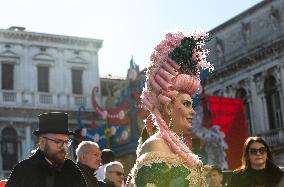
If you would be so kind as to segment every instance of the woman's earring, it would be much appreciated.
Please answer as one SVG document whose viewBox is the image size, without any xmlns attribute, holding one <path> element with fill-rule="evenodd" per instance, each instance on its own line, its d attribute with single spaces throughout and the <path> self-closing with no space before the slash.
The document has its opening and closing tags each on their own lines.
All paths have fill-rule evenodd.
<svg viewBox="0 0 284 187">
<path fill-rule="evenodd" d="M 173 125 L 172 118 L 170 114 L 170 117 L 168 127 L 170 129 L 172 129 Z"/>
</svg>

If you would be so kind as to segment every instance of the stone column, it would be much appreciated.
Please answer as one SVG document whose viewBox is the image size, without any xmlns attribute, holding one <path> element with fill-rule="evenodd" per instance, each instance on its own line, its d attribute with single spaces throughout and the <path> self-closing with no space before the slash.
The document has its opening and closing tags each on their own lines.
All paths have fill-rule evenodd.
<svg viewBox="0 0 284 187">
<path fill-rule="evenodd" d="M 31 128 L 28 124 L 25 128 L 25 144 L 23 148 L 24 148 L 23 153 L 23 158 L 26 158 L 30 156 L 31 148 Z"/>
<path fill-rule="evenodd" d="M 2 90 L 2 61 L 0 61 L 0 74 L 1 72 L 0 81 L 0 87 Z"/>
<path fill-rule="evenodd" d="M 250 119 L 248 120 L 250 120 L 250 124 L 247 124 L 249 133 L 251 133 L 248 135 L 252 135 L 254 132 L 254 128 L 255 124 L 253 116 L 255 115 L 253 115 L 253 111 L 252 94 L 252 89 L 256 89 L 255 88 L 252 83 L 253 83 L 253 77 L 249 77 L 244 81 L 244 85 L 243 85 L 246 91 L 247 96 L 246 94 L 247 102 L 249 107 L 249 111 L 247 111 L 249 115 Z"/>
<path fill-rule="evenodd" d="M 2 155 L 3 154 L 0 154 L 0 171 L 2 171 L 3 166 L 2 162 L 3 164 Z M 2 153 L 2 141 L 0 144 L 0 150 Z M 4 176 L 1 176 L 1 172 L 0 175 L 0 177 L 2 177 Z"/>
<path fill-rule="evenodd" d="M 256 87 L 254 80 L 255 81 L 253 78 L 251 79 L 250 80 L 251 96 L 250 95 L 251 106 L 250 104 L 251 108 L 251 113 L 254 115 L 251 115 L 252 123 L 252 132 L 253 134 L 257 133 L 255 132 L 257 128 L 257 123 L 258 125 L 260 120 L 258 115 L 258 110 L 257 106 L 258 108 L 257 99 L 258 101 Z"/>
<path fill-rule="evenodd" d="M 280 81 L 281 84 L 279 89 L 279 93 L 281 105 L 281 109 L 282 121 L 283 124 L 282 124 L 284 127 L 284 105 L 283 107 L 284 103 L 284 92 L 283 94 L 284 90 L 284 81 Z M 280 75 L 280 80 L 284 80 L 284 66 L 283 63 L 281 67 L 280 65 L 280 73 L 279 77 Z"/>
<path fill-rule="evenodd" d="M 265 96 L 265 94 L 263 91 L 260 96 L 261 96 L 262 112 L 261 114 L 260 112 L 262 119 L 261 118 L 262 126 L 263 128 L 260 130 L 265 131 L 269 130 L 269 120 L 268 116 L 267 103 Z"/>
<path fill-rule="evenodd" d="M 38 84 L 37 71 L 37 66 L 35 62 L 33 60 L 32 56 L 34 56 L 34 54 L 33 50 L 36 50 L 33 47 L 29 46 L 27 46 L 27 56 L 26 58 L 29 63 L 27 63 L 27 73 L 29 74 L 29 78 L 28 82 L 34 84 L 29 84 L 29 87 L 32 93 L 31 95 L 32 99 L 32 102 L 33 106 L 38 106 L 39 104 L 39 98 L 37 84 Z"/>
<path fill-rule="evenodd" d="M 253 78 L 253 81 L 250 82 L 251 86 L 251 94 L 252 106 L 252 110 L 254 115 L 251 116 L 253 120 L 254 124 L 253 125 L 253 134 L 255 134 L 261 132 L 266 128 L 264 128 L 263 115 L 264 111 L 263 109 L 261 93 L 263 89 L 263 82 L 258 76 L 257 78 Z"/>
</svg>

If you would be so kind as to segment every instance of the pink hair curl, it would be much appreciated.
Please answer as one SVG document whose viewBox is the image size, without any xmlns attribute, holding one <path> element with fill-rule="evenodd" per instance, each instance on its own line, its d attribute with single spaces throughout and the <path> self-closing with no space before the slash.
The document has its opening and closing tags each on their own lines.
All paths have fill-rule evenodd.
<svg viewBox="0 0 284 187">
<path fill-rule="evenodd" d="M 176 75 L 174 76 L 178 75 L 178 71 L 172 66 L 169 64 L 165 62 L 165 63 L 162 64 L 162 65 L 166 71 L 173 75 Z"/>
<path fill-rule="evenodd" d="M 151 86 L 153 90 L 154 91 L 158 93 L 162 90 L 161 86 L 157 83 L 153 77 L 154 76 L 149 76 L 148 80 L 150 85 L 151 85 Z"/>
<path fill-rule="evenodd" d="M 162 116 L 159 110 L 161 104 L 167 104 L 178 95 L 179 92 L 184 92 L 192 96 L 197 92 L 200 86 L 199 73 L 200 69 L 208 69 L 212 72 L 214 68 L 210 63 L 206 61 L 206 57 L 209 51 L 202 48 L 204 44 L 203 40 L 209 38 L 208 33 L 204 32 L 196 32 L 198 31 L 190 33 L 187 37 L 182 32 L 170 33 L 166 34 L 164 40 L 156 46 L 154 51 L 151 55 L 150 60 L 150 64 L 147 70 L 146 76 L 146 85 L 143 90 L 141 97 L 142 102 L 153 115 L 155 119 L 155 125 L 157 125 L 162 137 L 169 145 L 173 152 L 177 154 L 191 167 L 197 166 L 202 164 L 197 155 L 193 154 L 191 150 L 185 145 L 171 129 L 169 129 L 166 123 L 162 118 Z M 195 44 L 193 47 L 190 59 L 196 61 L 196 69 L 194 73 L 189 71 L 181 71 L 181 66 L 168 55 L 176 49 L 180 47 L 184 38 L 195 40 Z"/>
<path fill-rule="evenodd" d="M 157 73 L 157 74 L 167 81 L 168 82 L 172 82 L 173 81 L 175 76 L 176 76 L 174 73 L 174 75 L 167 71 L 163 68 L 160 68 Z"/>
<path fill-rule="evenodd" d="M 159 94 L 158 96 L 158 100 L 163 104 L 165 104 L 171 101 L 171 98 L 168 97 L 162 94 Z"/>
<path fill-rule="evenodd" d="M 176 78 L 175 80 L 174 87 L 177 90 L 185 92 L 192 96 L 194 94 L 197 92 L 200 86 L 200 80 L 195 77 L 191 75 L 185 74 L 179 74 Z"/>
<path fill-rule="evenodd" d="M 156 83 L 161 86 L 163 90 L 169 90 L 171 87 L 172 86 L 170 82 L 168 82 L 158 74 L 156 74 L 155 79 Z"/>
</svg>

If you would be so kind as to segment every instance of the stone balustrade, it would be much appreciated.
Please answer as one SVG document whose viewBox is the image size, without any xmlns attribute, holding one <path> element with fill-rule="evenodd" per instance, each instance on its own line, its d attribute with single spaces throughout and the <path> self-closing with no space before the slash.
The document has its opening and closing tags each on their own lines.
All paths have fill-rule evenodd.
<svg viewBox="0 0 284 187">
<path fill-rule="evenodd" d="M 23 107 L 49 108 L 62 109 L 76 109 L 80 106 L 84 106 L 88 109 L 92 109 L 91 100 L 91 99 L 90 95 L 85 95 L 63 94 L 50 93 L 36 92 L 24 92 L 12 90 L 0 90 L 0 106 Z"/>
</svg>

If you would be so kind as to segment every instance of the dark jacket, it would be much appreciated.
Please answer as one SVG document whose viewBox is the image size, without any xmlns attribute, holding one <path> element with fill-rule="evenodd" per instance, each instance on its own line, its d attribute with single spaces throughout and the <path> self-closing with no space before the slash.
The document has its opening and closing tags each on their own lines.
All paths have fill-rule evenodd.
<svg viewBox="0 0 284 187">
<path fill-rule="evenodd" d="M 242 170 L 234 172 L 228 185 L 230 187 L 253 187 L 257 186 L 270 187 L 276 187 L 280 181 L 283 175 L 283 172 L 276 166 L 273 166 L 273 165 L 261 170 L 255 170 L 251 168 L 248 169 L 244 171 Z"/>
<path fill-rule="evenodd" d="M 98 181 L 94 174 L 95 170 L 79 162 L 77 164 L 80 169 L 81 170 L 83 174 L 88 187 L 98 187 Z"/>
<path fill-rule="evenodd" d="M 51 166 L 46 160 L 44 155 L 42 151 L 38 149 L 35 154 L 28 158 L 29 159 L 24 160 L 17 164 L 11 173 L 5 187 L 88 187 L 84 179 L 83 175 L 77 166 L 72 160 L 68 159 L 64 162 L 63 166 L 60 170 Z"/>
<path fill-rule="evenodd" d="M 98 183 L 99 183 L 99 187 L 115 187 L 115 184 L 112 182 L 106 180 L 106 179 L 103 181 L 99 180 Z"/>
</svg>

